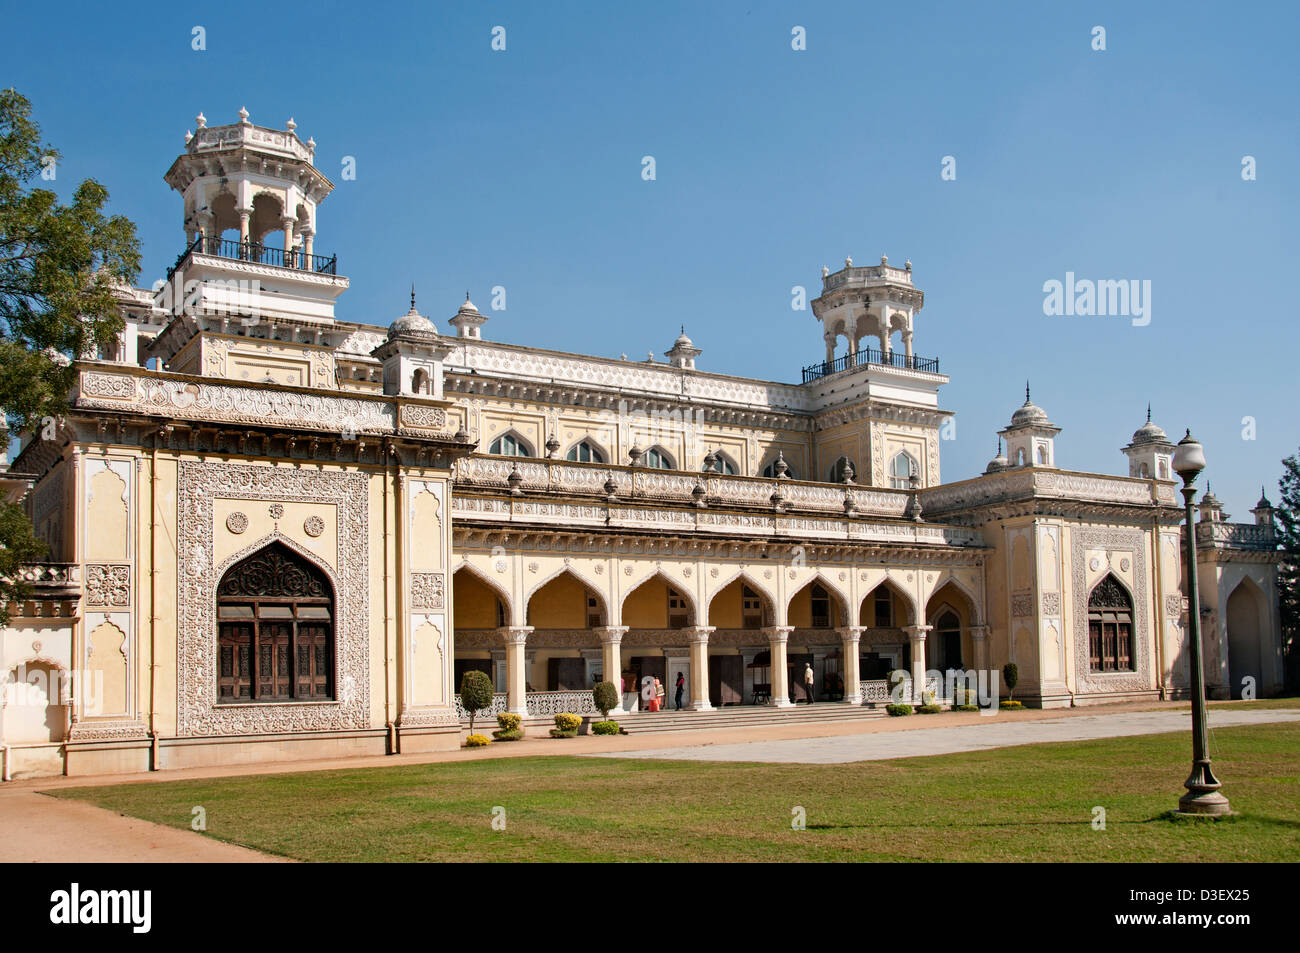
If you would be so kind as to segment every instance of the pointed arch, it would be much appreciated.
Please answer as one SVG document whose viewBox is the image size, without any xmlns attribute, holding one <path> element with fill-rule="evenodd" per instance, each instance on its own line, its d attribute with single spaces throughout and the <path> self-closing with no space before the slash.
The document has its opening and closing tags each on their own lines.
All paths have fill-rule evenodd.
<svg viewBox="0 0 1300 953">
<path fill-rule="evenodd" d="M 907 619 L 893 618 L 893 627 L 901 627 L 915 623 L 918 618 L 918 607 L 915 599 L 909 592 L 887 575 L 874 587 L 864 595 L 858 605 L 858 616 L 860 623 L 869 627 L 875 627 L 874 606 L 875 593 L 882 587 L 886 587 L 907 613 Z M 869 617 L 864 620 L 863 613 L 868 613 Z"/>
<path fill-rule="evenodd" d="M 537 455 L 530 441 L 512 427 L 492 439 L 487 452 L 494 455 L 523 457 L 533 457 Z"/>
<path fill-rule="evenodd" d="M 461 563 L 451 570 L 452 584 L 454 588 L 456 575 L 463 571 L 494 592 L 503 608 L 506 624 L 511 625 L 515 624 L 513 603 L 506 589 L 484 572 L 467 560 L 462 559 Z M 454 625 L 454 611 L 453 613 L 453 627 Z"/>
<path fill-rule="evenodd" d="M 605 446 L 589 433 L 586 433 L 566 450 L 565 459 L 571 462 L 585 462 L 601 464 L 609 463 L 612 459 L 610 452 Z"/>
<path fill-rule="evenodd" d="M 677 466 L 674 456 L 661 445 L 655 444 L 642 453 L 640 460 L 641 465 L 653 469 L 661 469 L 676 470 Z"/>
<path fill-rule="evenodd" d="M 984 625 L 984 619 L 983 608 L 973 588 L 950 568 L 943 571 L 930 591 L 931 599 L 943 589 L 945 585 L 951 584 L 960 591 L 969 601 L 971 625 Z M 931 616 L 927 611 L 927 619 Z"/>
<path fill-rule="evenodd" d="M 738 569 L 729 576 L 719 582 L 718 586 L 711 588 L 706 597 L 706 615 L 715 598 L 735 582 L 739 581 L 757 594 L 764 604 L 765 616 L 771 619 L 774 624 L 780 624 L 785 616 L 778 616 L 778 600 L 768 586 L 763 584 L 747 569 Z"/>
<path fill-rule="evenodd" d="M 1223 603 L 1223 616 L 1226 629 L 1230 697 L 1243 698 L 1247 678 L 1252 678 L 1255 697 L 1262 695 L 1265 688 L 1272 688 L 1272 679 L 1266 676 L 1267 654 L 1265 650 L 1265 634 L 1268 630 L 1266 603 L 1266 596 L 1257 582 L 1247 575 L 1237 582 Z"/>
<path fill-rule="evenodd" d="M 1132 592 L 1115 574 L 1107 572 L 1090 590 L 1087 603 L 1089 666 L 1091 672 L 1120 672 L 1137 670 L 1134 619 L 1136 604 Z"/>
<path fill-rule="evenodd" d="M 853 624 L 853 615 L 850 610 L 850 601 L 841 589 L 827 577 L 823 571 L 818 570 L 792 593 L 786 599 L 785 610 L 787 621 L 790 616 L 790 608 L 794 601 L 805 590 L 819 584 L 828 594 L 834 602 L 837 609 L 838 623 L 833 622 L 832 627 L 836 624 L 840 626 Z"/>
<path fill-rule="evenodd" d="M 638 590 L 657 579 L 663 582 L 669 590 L 678 594 L 684 599 L 688 612 L 687 625 L 699 625 L 701 617 L 700 608 L 694 594 L 689 587 L 671 577 L 661 568 L 657 569 L 626 589 L 622 594 L 619 604 L 619 625 L 623 624 L 624 609 L 629 598 Z"/>
<path fill-rule="evenodd" d="M 595 580 L 591 579 L 572 565 L 564 565 L 542 579 L 526 593 L 523 599 L 523 611 L 526 620 L 528 618 L 530 606 L 533 599 L 542 589 L 566 575 L 570 576 L 586 590 L 588 594 L 596 598 L 603 626 L 613 624 L 611 621 L 610 600 L 605 592 Z"/>
<path fill-rule="evenodd" d="M 732 455 L 721 449 L 715 449 L 711 451 L 715 459 L 713 472 L 724 475 L 741 475 L 741 467 Z M 705 465 L 703 460 L 701 464 L 702 472 Z"/>
</svg>

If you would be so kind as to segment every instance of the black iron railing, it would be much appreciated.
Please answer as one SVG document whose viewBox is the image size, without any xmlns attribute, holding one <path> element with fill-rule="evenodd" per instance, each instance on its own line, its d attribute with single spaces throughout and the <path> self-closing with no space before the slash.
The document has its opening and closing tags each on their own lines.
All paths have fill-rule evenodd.
<svg viewBox="0 0 1300 953">
<path fill-rule="evenodd" d="M 203 254 L 235 260 L 240 260 L 298 270 L 304 270 L 322 274 L 337 275 L 337 256 L 309 255 L 298 249 L 284 249 L 266 246 L 259 243 L 215 238 L 199 235 L 179 256 L 167 275 L 168 282 L 187 257 L 194 253 Z"/>
<path fill-rule="evenodd" d="M 897 351 L 884 354 L 880 350 L 867 347 L 860 349 L 855 353 L 849 353 L 831 361 L 810 365 L 803 369 L 803 384 L 853 367 L 874 364 L 928 372 L 939 373 L 939 360 L 909 356 L 902 352 Z"/>
</svg>

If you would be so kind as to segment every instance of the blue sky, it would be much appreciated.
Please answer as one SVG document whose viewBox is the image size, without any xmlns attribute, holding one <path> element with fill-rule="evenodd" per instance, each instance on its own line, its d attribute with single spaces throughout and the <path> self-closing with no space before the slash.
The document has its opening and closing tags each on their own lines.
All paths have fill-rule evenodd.
<svg viewBox="0 0 1300 953">
<path fill-rule="evenodd" d="M 1065 468 L 1126 473 L 1121 448 L 1146 411 L 1176 439 L 1188 425 L 1206 446 L 1214 489 L 1235 518 L 1247 520 L 1263 482 L 1276 503 L 1280 461 L 1300 444 L 1295 417 L 1297 206 L 1297 5 L 1263 3 L 1232 11 L 1210 4 L 521 3 L 216 5 L 212 8 L 25 4 L 3 14 L 11 38 L 0 80 L 29 96 L 47 140 L 63 152 L 59 188 L 93 176 L 109 187 L 114 208 L 138 223 L 148 285 L 184 247 L 180 200 L 161 179 L 201 110 L 211 126 L 234 121 L 244 105 L 255 123 L 279 127 L 292 115 L 336 189 L 318 212 L 317 252 L 335 253 L 352 286 L 337 310 L 341 318 L 385 325 L 405 310 L 412 280 L 423 311 L 444 325 L 467 291 L 486 312 L 493 285 L 507 288 L 507 305 L 483 330 L 492 340 L 636 359 L 664 352 L 683 323 L 703 353 L 701 369 L 790 381 L 825 352 L 811 311 L 791 311 L 791 286 L 819 289 L 821 265 L 911 260 L 927 303 L 917 319 L 915 348 L 953 378 L 940 403 L 957 414 L 957 439 L 942 445 L 945 480 L 981 472 L 1029 377 L 1035 399 L 1061 428 L 1056 461 Z M 1151 324 L 1135 328 L 1127 317 L 1045 317 L 1043 283 L 1070 271 L 1081 278 L 1151 280 Z M 642 181 L 642 156 L 655 156 L 657 180 Z M 1255 156 L 1257 180 L 1242 181 L 1242 156 Z M 492 27 L 506 27 L 506 51 L 491 50 Z M 791 50 L 792 27 L 806 28 L 807 50 Z M 940 179 L 943 156 L 956 157 L 956 180 Z M 343 156 L 356 157 L 356 180 L 341 179 Z M 205 27 L 207 50 L 192 50 L 192 27 Z M 1095 25 L 1106 28 L 1106 51 L 1091 49 Z"/>
</svg>

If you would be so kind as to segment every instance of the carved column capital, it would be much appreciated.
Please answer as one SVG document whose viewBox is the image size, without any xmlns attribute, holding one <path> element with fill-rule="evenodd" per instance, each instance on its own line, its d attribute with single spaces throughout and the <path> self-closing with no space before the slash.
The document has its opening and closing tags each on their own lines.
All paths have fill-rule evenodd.
<svg viewBox="0 0 1300 953">
<path fill-rule="evenodd" d="M 793 632 L 795 627 L 791 626 L 769 626 L 762 629 L 770 643 L 786 643 L 791 632 Z"/>
<path fill-rule="evenodd" d="M 989 631 L 989 626 L 985 625 L 971 625 L 969 629 L 972 639 L 978 643 L 987 639 Z"/>
<path fill-rule="evenodd" d="M 623 637 L 629 630 L 629 626 L 607 626 L 605 627 L 598 627 L 591 630 L 596 633 L 603 644 L 620 644 Z"/>
<path fill-rule="evenodd" d="M 933 625 L 911 625 L 903 627 L 912 643 L 923 643 L 926 639 L 927 633 L 933 629 Z"/>
<path fill-rule="evenodd" d="M 861 635 L 866 631 L 868 627 L 862 626 L 844 626 L 837 629 L 842 641 L 851 644 L 856 644 L 860 642 Z"/>
<path fill-rule="evenodd" d="M 686 630 L 689 634 L 689 639 L 691 643 L 708 643 L 709 635 L 717 628 L 713 626 L 691 626 Z"/>
<path fill-rule="evenodd" d="M 507 626 L 498 629 L 497 631 L 507 645 L 517 645 L 521 646 L 525 645 L 527 637 L 533 630 L 533 626 Z"/>
</svg>

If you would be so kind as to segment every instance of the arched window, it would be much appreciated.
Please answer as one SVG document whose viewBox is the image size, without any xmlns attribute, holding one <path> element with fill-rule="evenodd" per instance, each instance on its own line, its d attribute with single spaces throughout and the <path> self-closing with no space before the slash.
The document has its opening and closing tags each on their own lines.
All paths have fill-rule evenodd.
<svg viewBox="0 0 1300 953">
<path fill-rule="evenodd" d="M 1024 466 L 1026 462 L 1025 452 L 1023 448 L 1022 448 L 1017 451 L 1016 458 L 1016 466 Z"/>
<path fill-rule="evenodd" d="M 1140 464 L 1138 477 L 1145 479 L 1150 477 L 1150 471 L 1147 463 L 1144 462 Z"/>
<path fill-rule="evenodd" d="M 742 586 L 742 625 L 745 630 L 756 630 L 762 627 L 763 617 L 763 610 L 761 597 L 748 586 Z"/>
<path fill-rule="evenodd" d="M 776 461 L 772 461 L 763 468 L 762 475 L 768 478 L 777 478 L 776 468 Z M 793 479 L 798 479 L 795 469 L 787 464 L 784 474 L 786 478 Z"/>
<path fill-rule="evenodd" d="M 830 599 L 829 594 L 821 584 L 813 584 L 811 591 L 811 627 L 816 628 L 829 628 L 831 624 Z"/>
<path fill-rule="evenodd" d="M 334 592 L 323 571 L 278 541 L 239 561 L 226 572 L 217 589 L 218 646 L 217 693 L 219 703 L 276 702 L 333 699 L 334 686 Z"/>
<path fill-rule="evenodd" d="M 1088 604 L 1090 671 L 1096 672 L 1135 671 L 1132 644 L 1132 601 L 1127 591 L 1113 575 L 1108 574 L 1092 591 Z"/>
<path fill-rule="evenodd" d="M 955 612 L 948 610 L 941 614 L 936 624 L 937 642 L 940 654 L 938 668 L 943 671 L 962 668 L 962 654 L 960 624 L 959 618 Z"/>
<path fill-rule="evenodd" d="M 663 448 L 656 446 L 645 451 L 641 458 L 641 465 L 652 468 L 675 469 L 675 465 L 672 459 Z"/>
<path fill-rule="evenodd" d="M 857 468 L 847 456 L 841 456 L 836 461 L 832 467 L 829 476 L 829 482 L 836 483 L 841 483 L 845 481 L 847 471 L 851 469 L 856 476 Z"/>
<path fill-rule="evenodd" d="M 422 368 L 417 368 L 413 375 L 411 388 L 413 393 L 426 395 L 430 393 L 430 377 L 426 370 Z"/>
<path fill-rule="evenodd" d="M 565 457 L 571 462 L 606 463 L 603 453 L 588 440 L 583 440 L 569 449 Z"/>
<path fill-rule="evenodd" d="M 1047 449 L 1045 446 L 1039 446 L 1037 453 L 1039 465 L 1050 465 L 1050 461 Z"/>
<path fill-rule="evenodd" d="M 907 489 L 910 485 L 910 478 L 917 470 L 915 460 L 907 452 L 898 452 L 891 461 L 889 474 L 891 487 L 896 488 Z"/>
<path fill-rule="evenodd" d="M 1169 479 L 1168 470 L 1168 464 L 1164 459 L 1160 459 L 1157 464 L 1158 472 L 1158 479 L 1165 480 Z"/>
<path fill-rule="evenodd" d="M 713 471 L 723 474 L 730 475 L 736 475 L 738 472 L 738 468 L 734 461 L 724 453 L 720 451 L 714 451 Z M 702 470 L 707 469 L 707 460 L 702 466 Z"/>
<path fill-rule="evenodd" d="M 490 445 L 488 453 L 492 454 L 523 457 L 530 457 L 534 455 L 531 449 L 523 439 L 511 431 L 495 439 Z"/>
</svg>

